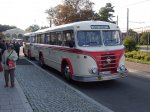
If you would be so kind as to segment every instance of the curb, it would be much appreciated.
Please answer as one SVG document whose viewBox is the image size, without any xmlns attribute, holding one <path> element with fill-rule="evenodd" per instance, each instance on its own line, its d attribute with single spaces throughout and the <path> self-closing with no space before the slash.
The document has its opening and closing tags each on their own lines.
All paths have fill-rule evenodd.
<svg viewBox="0 0 150 112">
<path fill-rule="evenodd" d="M 132 75 L 137 75 L 137 76 L 146 78 L 150 78 L 150 73 L 148 72 L 141 71 L 133 69 L 128 69 L 129 73 L 132 73 Z M 135 73 L 136 73 L 137 74 L 135 74 Z"/>
<path fill-rule="evenodd" d="M 33 112 L 33 111 L 24 93 L 18 82 L 16 78 L 15 77 L 16 87 L 18 91 L 23 104 L 24 108 L 25 108 L 25 112 Z"/>
</svg>

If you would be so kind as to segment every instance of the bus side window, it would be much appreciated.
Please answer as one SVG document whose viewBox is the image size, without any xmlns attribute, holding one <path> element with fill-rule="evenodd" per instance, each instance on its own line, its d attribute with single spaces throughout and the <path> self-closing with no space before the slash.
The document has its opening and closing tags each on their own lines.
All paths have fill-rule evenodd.
<svg viewBox="0 0 150 112">
<path fill-rule="evenodd" d="M 37 43 L 40 43 L 40 35 L 37 35 Z"/>
<path fill-rule="evenodd" d="M 70 47 L 74 47 L 74 43 L 73 32 L 72 30 L 67 30 L 69 31 L 64 31 L 64 35 L 65 33 L 64 38 L 64 45 Z"/>
<path fill-rule="evenodd" d="M 45 34 L 41 34 L 41 42 L 39 43 L 45 44 Z"/>
<path fill-rule="evenodd" d="M 49 33 L 47 33 L 45 34 L 44 43 L 47 44 L 49 43 Z"/>
<path fill-rule="evenodd" d="M 48 45 L 49 43 L 51 46 L 51 33 L 49 33 Z"/>
<path fill-rule="evenodd" d="M 51 41 L 50 39 L 50 45 L 57 45 L 56 33 L 52 32 L 51 33 L 51 39 L 50 37 Z"/>
<path fill-rule="evenodd" d="M 60 46 L 62 46 L 62 37 L 61 32 L 57 32 L 57 41 L 58 39 L 57 44 Z"/>
</svg>

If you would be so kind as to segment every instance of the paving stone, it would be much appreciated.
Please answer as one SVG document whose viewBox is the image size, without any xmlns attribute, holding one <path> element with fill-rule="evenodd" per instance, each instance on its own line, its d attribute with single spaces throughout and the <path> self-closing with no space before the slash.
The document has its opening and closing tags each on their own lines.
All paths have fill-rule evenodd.
<svg viewBox="0 0 150 112">
<path fill-rule="evenodd" d="M 58 80 L 47 73 L 39 69 L 32 65 L 18 65 L 16 71 L 16 77 L 18 81 L 24 92 L 24 93 L 28 100 L 33 110 L 33 111 L 38 112 L 105 112 L 107 109 L 106 110 L 100 106 L 92 102 L 84 97 L 81 97 L 81 95 Z"/>
</svg>

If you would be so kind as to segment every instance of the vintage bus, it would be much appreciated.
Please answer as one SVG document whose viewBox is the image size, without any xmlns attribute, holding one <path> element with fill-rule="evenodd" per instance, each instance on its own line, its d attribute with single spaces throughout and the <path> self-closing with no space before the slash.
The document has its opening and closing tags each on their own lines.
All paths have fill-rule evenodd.
<svg viewBox="0 0 150 112">
<path fill-rule="evenodd" d="M 30 43 L 26 43 L 24 47 L 24 54 L 29 57 L 33 56 L 37 60 L 38 60 L 41 66 L 47 65 L 61 72 L 68 81 L 71 80 L 87 82 L 94 81 L 99 81 L 110 80 L 119 78 L 127 76 L 127 70 L 125 66 L 125 58 L 124 54 L 125 50 L 122 44 L 122 40 L 121 33 L 119 27 L 115 24 L 107 22 L 101 21 L 80 21 L 82 22 L 77 22 L 58 26 L 37 31 L 29 34 L 29 35 L 25 34 L 25 36 L 29 36 Z"/>
<path fill-rule="evenodd" d="M 33 47 L 34 40 L 33 40 L 35 36 L 35 33 L 33 32 L 29 33 L 25 33 L 24 36 L 23 41 L 24 39 L 23 46 L 23 51 L 24 55 L 29 57 L 30 58 L 34 57 L 32 53 L 33 53 L 33 51 L 34 45 Z"/>
</svg>

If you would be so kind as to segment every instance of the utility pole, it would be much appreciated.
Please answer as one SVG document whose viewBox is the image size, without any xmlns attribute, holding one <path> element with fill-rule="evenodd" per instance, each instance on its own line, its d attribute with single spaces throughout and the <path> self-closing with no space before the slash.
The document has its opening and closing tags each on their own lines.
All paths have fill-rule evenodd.
<svg viewBox="0 0 150 112">
<path fill-rule="evenodd" d="M 127 37 L 129 34 L 128 35 L 129 31 L 128 33 L 129 30 L 129 8 L 127 8 Z"/>
</svg>

